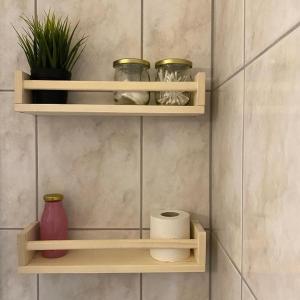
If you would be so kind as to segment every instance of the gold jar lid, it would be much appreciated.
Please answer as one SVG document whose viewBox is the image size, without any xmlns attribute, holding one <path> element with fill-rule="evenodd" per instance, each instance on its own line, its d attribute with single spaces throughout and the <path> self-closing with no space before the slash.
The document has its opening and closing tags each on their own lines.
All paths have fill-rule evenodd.
<svg viewBox="0 0 300 300">
<path fill-rule="evenodd" d="M 121 58 L 123 59 L 119 59 L 113 62 L 113 66 L 114 68 L 121 65 L 126 64 L 138 64 L 146 66 L 148 68 L 150 68 L 150 63 L 149 61 L 137 58 Z"/>
<path fill-rule="evenodd" d="M 167 58 L 160 60 L 155 63 L 155 68 L 159 68 L 157 67 L 168 64 L 179 64 L 188 66 L 188 67 L 192 68 L 192 62 L 190 60 L 177 58 Z"/>
<path fill-rule="evenodd" d="M 52 202 L 61 201 L 65 198 L 64 197 L 63 195 L 58 193 L 53 193 L 55 194 L 47 194 L 43 196 L 44 201 L 47 202 Z"/>
</svg>

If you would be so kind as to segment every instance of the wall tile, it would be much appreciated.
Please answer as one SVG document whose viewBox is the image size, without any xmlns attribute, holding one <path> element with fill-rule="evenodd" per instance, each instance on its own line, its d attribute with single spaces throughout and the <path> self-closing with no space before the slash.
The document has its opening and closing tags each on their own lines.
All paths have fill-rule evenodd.
<svg viewBox="0 0 300 300">
<path fill-rule="evenodd" d="M 255 300 L 255 298 L 243 280 L 242 289 L 242 300 Z"/>
<path fill-rule="evenodd" d="M 22 227 L 35 219 L 35 143 L 35 121 L 33 116 L 13 112 L 13 92 L 0 92 L 0 119 L 1 123 L 0 130 L 0 227 Z"/>
<path fill-rule="evenodd" d="M 0 230 L 0 239 L 1 243 L 0 252 L 0 299 L 7 300 L 16 300 L 20 299 L 27 300 L 32 300 L 36 299 L 36 293 L 37 289 L 36 284 L 36 275 L 23 275 L 17 274 L 17 247 L 16 243 L 17 239 L 17 231 L 13 230 Z"/>
<path fill-rule="evenodd" d="M 239 0 L 219 0 L 214 2 L 214 20 L 215 20 L 213 41 L 214 45 L 213 61 L 214 75 L 214 87 L 220 84 L 243 65 L 244 39 L 244 34 L 243 1 Z"/>
<path fill-rule="evenodd" d="M 152 209 L 180 209 L 185 210 L 191 213 L 193 217 L 199 218 L 203 226 L 208 227 L 209 223 L 209 203 L 208 203 L 209 191 L 209 112 L 204 116 L 189 118 L 144 118 L 143 129 L 143 223 L 145 227 L 149 227 L 149 217 Z"/>
<path fill-rule="evenodd" d="M 241 72 L 214 92 L 213 103 L 212 147 L 212 223 L 213 229 L 217 236 L 232 258 L 240 270 L 241 268 L 241 249 L 242 245 L 241 222 L 242 196 L 242 146 L 243 124 L 243 105 L 244 83 L 244 72 Z"/>
<path fill-rule="evenodd" d="M 241 300 L 241 279 L 240 275 L 235 268 L 219 244 L 217 240 L 213 237 L 212 242 L 212 253 L 211 286 L 211 300 Z"/>
<path fill-rule="evenodd" d="M 16 69 L 20 69 L 28 72 L 29 67 L 28 66 L 25 55 L 22 50 L 18 43 L 17 35 L 14 30 L 12 25 L 14 25 L 18 31 L 24 26 L 19 18 L 22 15 L 26 15 L 30 17 L 34 14 L 34 1 L 32 0 L 13 1 L 9 0 L 1 0 L 0 21 L 0 34 L 2 42 L 0 44 L 0 63 L 1 67 L 0 78 L 0 89 L 14 89 L 14 73 Z"/>
<path fill-rule="evenodd" d="M 300 21 L 300 4 L 299 0 L 246 0 L 246 20 L 245 18 L 246 26 L 245 39 L 246 47 L 245 52 L 247 62 L 248 61 L 253 58 L 298 22 Z"/>
<path fill-rule="evenodd" d="M 287 300 L 298 299 L 300 292 L 300 276 L 299 271 L 300 251 L 299 229 L 300 191 L 299 181 L 300 167 L 300 160 L 299 156 L 300 148 L 300 110 L 299 103 L 300 61 L 299 57 L 300 39 L 300 27 L 248 67 L 246 71 L 245 128 L 244 206 L 244 275 L 258 299 L 283 299 Z"/>
<path fill-rule="evenodd" d="M 211 41 L 211 0 L 192 0 L 188 1 L 176 0 L 167 1 L 159 0 L 144 0 L 144 25 L 143 25 L 144 57 L 150 60 L 154 68 L 154 63 L 162 58 L 171 57 L 187 58 L 193 61 L 194 71 L 201 70 L 206 72 L 207 78 L 207 88 L 210 88 Z"/>
<path fill-rule="evenodd" d="M 83 275 L 75 274 L 70 275 L 57 274 L 53 275 L 40 275 L 40 300 L 49 300 L 53 299 L 60 300 L 80 300 L 84 299 L 97 300 L 99 299 L 104 300 L 118 300 L 120 299 L 139 300 L 139 276 L 134 274 L 81 274 Z"/>
<path fill-rule="evenodd" d="M 43 206 L 42 195 L 51 192 L 62 192 L 65 196 L 65 204 L 69 219 L 69 226 L 74 227 L 109 227 L 113 228 L 130 227 L 139 227 L 140 191 L 140 176 L 139 171 L 140 153 L 139 118 L 118 118 L 70 117 L 66 118 L 56 117 L 38 117 L 39 163 L 39 210 Z"/>
<path fill-rule="evenodd" d="M 139 274 L 56 274 L 54 275 L 40 275 L 39 287 L 40 293 L 40 300 L 49 300 L 53 299 L 60 300 L 80 300 L 84 299 L 97 300 L 117 300 L 121 299 L 138 300 L 140 292 L 139 281 Z M 112 230 L 72 230 L 70 233 L 70 237 L 76 239 L 94 239 L 127 238 L 139 238 L 139 231 Z"/>
<path fill-rule="evenodd" d="M 208 273 L 171 273 L 169 274 L 143 274 L 143 300 L 160 300 L 162 299 L 167 300 L 175 299 L 186 300 L 209 300 L 208 282 L 209 278 Z"/>
<path fill-rule="evenodd" d="M 125 0 L 121 1 L 115 0 L 91 0 L 87 1 L 75 0 L 38 0 L 38 11 L 40 15 L 51 8 L 56 12 L 64 16 L 69 16 L 73 23 L 80 21 L 80 30 L 79 35 L 88 34 L 87 46 L 83 54 L 74 69 L 73 75 L 73 79 L 86 80 L 112 80 L 114 72 L 112 65 L 114 60 L 124 57 L 140 57 L 141 49 L 141 4 L 139 0 Z M 70 102 L 92 103 L 94 102 L 111 103 L 113 98 L 111 93 L 101 93 L 71 93 L 69 97 Z"/>
</svg>

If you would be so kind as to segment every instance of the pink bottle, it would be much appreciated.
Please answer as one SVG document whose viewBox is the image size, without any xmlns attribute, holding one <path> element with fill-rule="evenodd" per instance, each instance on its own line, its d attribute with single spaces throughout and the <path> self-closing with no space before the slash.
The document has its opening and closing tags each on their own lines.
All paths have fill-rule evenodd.
<svg viewBox="0 0 300 300">
<path fill-rule="evenodd" d="M 43 213 L 41 218 L 40 225 L 40 240 L 66 240 L 68 236 L 68 223 L 67 216 L 64 209 L 62 202 L 63 198 L 64 198 L 62 194 L 48 194 L 44 195 L 45 205 Z M 47 258 L 57 258 L 63 256 L 67 253 L 67 250 L 43 250 L 42 255 Z"/>
</svg>

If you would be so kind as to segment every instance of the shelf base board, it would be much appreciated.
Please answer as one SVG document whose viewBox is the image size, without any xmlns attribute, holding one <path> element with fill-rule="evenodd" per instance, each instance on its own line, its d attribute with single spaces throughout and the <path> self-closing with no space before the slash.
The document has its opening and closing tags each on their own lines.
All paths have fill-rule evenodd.
<svg viewBox="0 0 300 300">
<path fill-rule="evenodd" d="M 88 104 L 15 104 L 15 111 L 37 115 L 88 115 L 119 116 L 197 116 L 205 113 L 205 106 L 171 106 L 149 105 L 110 105 Z"/>
<path fill-rule="evenodd" d="M 28 265 L 24 266 L 19 266 L 18 271 L 21 273 L 148 273 L 181 272 L 205 272 L 205 266 L 198 265 L 192 251 L 190 257 L 184 261 L 180 262 L 174 262 L 170 263 L 166 262 L 159 262 L 151 257 L 148 249 L 102 249 L 100 250 L 71 250 L 63 257 L 54 259 L 50 259 L 42 257 L 41 253 L 37 252 Z"/>
</svg>

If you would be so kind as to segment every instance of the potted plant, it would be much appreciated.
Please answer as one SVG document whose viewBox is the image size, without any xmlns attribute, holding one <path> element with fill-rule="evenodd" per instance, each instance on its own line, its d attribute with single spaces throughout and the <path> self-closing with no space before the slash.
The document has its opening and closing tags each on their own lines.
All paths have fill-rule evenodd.
<svg viewBox="0 0 300 300">
<path fill-rule="evenodd" d="M 86 36 L 83 36 L 75 41 L 75 35 L 79 22 L 72 28 L 67 16 L 64 20 L 49 11 L 42 20 L 34 17 L 30 18 L 22 16 L 21 18 L 25 23 L 27 28 L 23 28 L 24 32 L 20 33 L 16 30 L 18 36 L 19 44 L 22 48 L 25 54 L 31 70 L 31 79 L 36 80 L 70 80 L 72 69 L 85 48 Z M 63 104 L 67 102 L 67 91 L 51 90 L 36 90 L 32 92 L 32 103 L 54 103 Z"/>
</svg>

